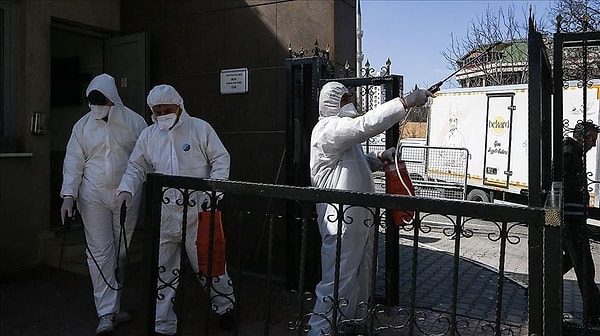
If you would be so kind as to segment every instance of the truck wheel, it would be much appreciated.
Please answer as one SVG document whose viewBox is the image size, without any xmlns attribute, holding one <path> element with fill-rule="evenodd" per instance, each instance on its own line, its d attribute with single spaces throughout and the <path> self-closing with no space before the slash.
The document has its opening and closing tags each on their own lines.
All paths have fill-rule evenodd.
<svg viewBox="0 0 600 336">
<path fill-rule="evenodd" d="M 467 196 L 467 200 L 472 201 L 482 202 L 489 203 L 490 201 L 489 195 L 484 191 L 479 189 L 474 189 L 469 192 Z"/>
</svg>

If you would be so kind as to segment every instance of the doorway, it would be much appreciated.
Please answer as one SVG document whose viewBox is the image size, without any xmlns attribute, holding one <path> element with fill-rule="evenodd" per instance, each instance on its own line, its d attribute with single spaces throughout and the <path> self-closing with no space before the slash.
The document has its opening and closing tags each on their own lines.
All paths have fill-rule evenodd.
<svg viewBox="0 0 600 336">
<path fill-rule="evenodd" d="M 128 35 L 120 35 L 115 32 L 59 19 L 53 19 L 51 29 L 51 103 L 49 123 L 49 132 L 51 136 L 51 216 L 50 223 L 52 228 L 60 226 L 60 207 L 62 200 L 59 195 L 62 183 L 62 169 L 66 146 L 74 124 L 89 111 L 86 100 L 85 92 L 90 81 L 98 74 L 107 73 L 115 78 L 120 97 L 125 105 L 149 120 L 150 112 L 145 103 L 145 99 L 149 84 L 148 67 L 148 49 L 147 36 L 144 32 Z"/>
<path fill-rule="evenodd" d="M 108 33 L 102 33 L 92 30 L 88 30 L 68 24 L 53 21 L 51 29 L 51 101 L 50 116 L 48 126 L 49 130 L 51 151 L 51 167 L 50 224 L 52 228 L 61 227 L 60 210 L 62 200 L 59 195 L 62 183 L 62 170 L 66 147 L 72 128 L 77 121 L 89 111 L 85 95 L 86 88 L 93 77 L 103 72 L 103 47 L 104 39 L 108 37 Z"/>
</svg>

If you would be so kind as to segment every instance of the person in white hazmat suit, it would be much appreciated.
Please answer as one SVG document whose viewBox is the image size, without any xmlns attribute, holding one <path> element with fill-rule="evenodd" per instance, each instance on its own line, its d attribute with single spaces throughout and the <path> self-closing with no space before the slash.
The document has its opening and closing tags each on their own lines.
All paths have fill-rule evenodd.
<svg viewBox="0 0 600 336">
<path fill-rule="evenodd" d="M 152 110 L 155 123 L 142 132 L 130 158 L 127 170 L 122 179 L 119 188 L 118 200 L 128 202 L 132 194 L 138 191 L 146 178 L 146 174 L 151 172 L 173 175 L 217 179 L 228 179 L 230 166 L 230 156 L 214 129 L 206 121 L 190 116 L 185 110 L 183 99 L 171 85 L 157 85 L 147 95 L 147 103 Z M 181 192 L 171 189 L 164 196 L 170 198 L 170 203 L 162 205 L 159 250 L 159 265 L 166 268 L 158 274 L 159 295 L 164 296 L 156 301 L 156 312 L 155 331 L 160 334 L 173 335 L 177 330 L 177 317 L 173 309 L 173 303 L 177 282 L 173 271 L 180 267 L 182 238 L 183 207 L 174 200 L 182 198 Z M 233 328 L 233 311 L 235 299 L 232 283 L 226 271 L 225 274 L 214 278 L 210 287 L 210 299 L 214 312 L 220 316 L 219 326 L 226 330 Z M 195 204 L 188 205 L 185 247 L 191 266 L 195 273 L 199 273 L 199 267 L 196 246 L 199 207 L 204 203 L 202 199 L 208 194 L 200 194 Z M 207 280 L 205 275 L 201 274 L 199 278 L 204 288 Z M 172 282 L 175 286 L 161 286 Z"/>
<path fill-rule="evenodd" d="M 141 193 L 136 193 L 127 211 L 123 229 L 120 224 L 120 204 L 115 201 L 116 189 L 126 168 L 128 159 L 140 134 L 147 124 L 142 116 L 123 105 L 113 78 L 107 74 L 102 74 L 95 77 L 87 87 L 86 94 L 91 110 L 76 122 L 67 145 L 63 168 L 63 181 L 60 195 L 63 199 L 61 210 L 62 221 L 64 225 L 66 216 L 73 217 L 75 201 L 82 218 L 87 246 L 87 261 L 93 287 L 93 293 L 96 311 L 100 319 L 96 332 L 98 334 L 113 330 L 116 324 L 131 319 L 130 315 L 120 310 L 120 301 L 126 250 L 125 245 L 129 243 L 137 222 Z"/>
<path fill-rule="evenodd" d="M 375 192 L 372 172 L 382 167 L 384 162 L 393 160 L 395 149 L 391 148 L 379 153 L 364 154 L 361 144 L 369 138 L 381 133 L 404 119 L 410 106 L 423 106 L 432 94 L 425 90 L 417 90 L 411 93 L 405 98 L 395 98 L 360 116 L 350 99 L 350 94 L 345 86 L 338 82 L 329 82 L 322 87 L 319 99 L 319 120 L 313 129 L 310 142 L 310 170 L 311 182 L 314 187 L 362 192 Z M 316 286 L 316 300 L 307 335 L 321 335 L 331 333 L 332 324 L 340 321 L 358 318 L 358 307 L 360 303 L 373 303 L 369 298 L 374 228 L 374 217 L 367 208 L 355 207 L 345 207 L 342 216 L 353 219 L 349 222 L 345 220 L 342 229 L 339 276 L 339 302 L 338 321 L 332 321 L 334 292 L 336 248 L 339 216 L 336 205 L 321 203 L 317 203 L 317 221 L 322 239 L 321 251 L 322 279 Z M 351 335 L 353 328 L 347 325 L 340 324 L 338 330 Z"/>
</svg>

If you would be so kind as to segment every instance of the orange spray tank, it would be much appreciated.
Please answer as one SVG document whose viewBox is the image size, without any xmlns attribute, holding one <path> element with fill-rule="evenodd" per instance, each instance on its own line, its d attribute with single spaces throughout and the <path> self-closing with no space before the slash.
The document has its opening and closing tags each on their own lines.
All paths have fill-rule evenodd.
<svg viewBox="0 0 600 336">
<path fill-rule="evenodd" d="M 386 193 L 391 194 L 414 196 L 415 194 L 415 190 L 411 179 L 405 165 L 404 161 L 400 160 L 394 160 L 397 162 L 386 163 L 384 167 L 386 180 Z M 412 223 L 415 212 L 414 210 L 398 210 L 394 209 L 390 210 L 395 226 L 400 227 Z"/>
</svg>

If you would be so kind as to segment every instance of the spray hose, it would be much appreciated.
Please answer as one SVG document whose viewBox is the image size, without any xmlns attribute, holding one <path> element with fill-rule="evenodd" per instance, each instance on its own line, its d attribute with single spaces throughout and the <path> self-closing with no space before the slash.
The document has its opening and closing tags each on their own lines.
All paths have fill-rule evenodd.
<svg viewBox="0 0 600 336">
<path fill-rule="evenodd" d="M 116 287 L 111 285 L 107 279 L 101 268 L 90 249 L 84 234 L 84 238 L 86 245 L 86 250 L 88 254 L 94 263 L 98 270 L 101 277 L 108 287 L 109 288 L 116 291 L 123 289 L 123 285 L 119 286 L 121 283 L 119 276 L 120 270 L 119 265 L 120 257 L 121 245 L 124 240 L 125 244 L 125 251 L 126 259 L 129 260 L 128 242 L 127 240 L 125 226 L 127 208 L 124 202 L 120 209 L 120 223 L 118 243 L 116 257 L 115 275 L 115 279 L 118 285 Z M 84 226 L 86 224 L 82 222 Z"/>
<path fill-rule="evenodd" d="M 414 190 L 408 186 L 406 182 L 403 178 L 399 168 L 400 166 L 400 162 L 399 155 L 401 152 L 401 139 L 399 139 L 397 143 L 396 150 L 396 154 L 394 157 L 394 169 L 398 177 L 398 178 L 402 184 L 403 188 L 407 190 L 410 196 L 415 196 Z M 412 186 L 412 181 L 411 184 Z"/>
<path fill-rule="evenodd" d="M 127 234 L 125 231 L 125 221 L 127 213 L 127 208 L 124 202 L 121 208 L 119 235 L 119 244 L 117 248 L 117 259 L 115 269 L 115 279 L 119 285 L 121 282 L 119 278 L 119 262 L 121 254 L 121 243 L 125 240 L 125 256 L 128 261 L 129 259 L 129 250 L 127 246 Z M 124 286 L 119 286 L 115 287 L 110 284 L 106 278 L 106 277 L 88 245 L 84 233 L 85 249 L 92 260 L 98 269 L 102 278 L 108 287 L 109 288 L 116 291 L 121 290 Z M 60 271 L 62 267 L 62 263 L 64 255 L 65 241 L 65 236 L 63 236 L 58 264 L 58 270 Z M 65 235 L 70 227 L 70 223 L 74 221 L 77 208 L 73 208 L 73 217 L 69 217 L 65 224 Z M 82 220 L 82 224 L 85 225 Z"/>
</svg>

